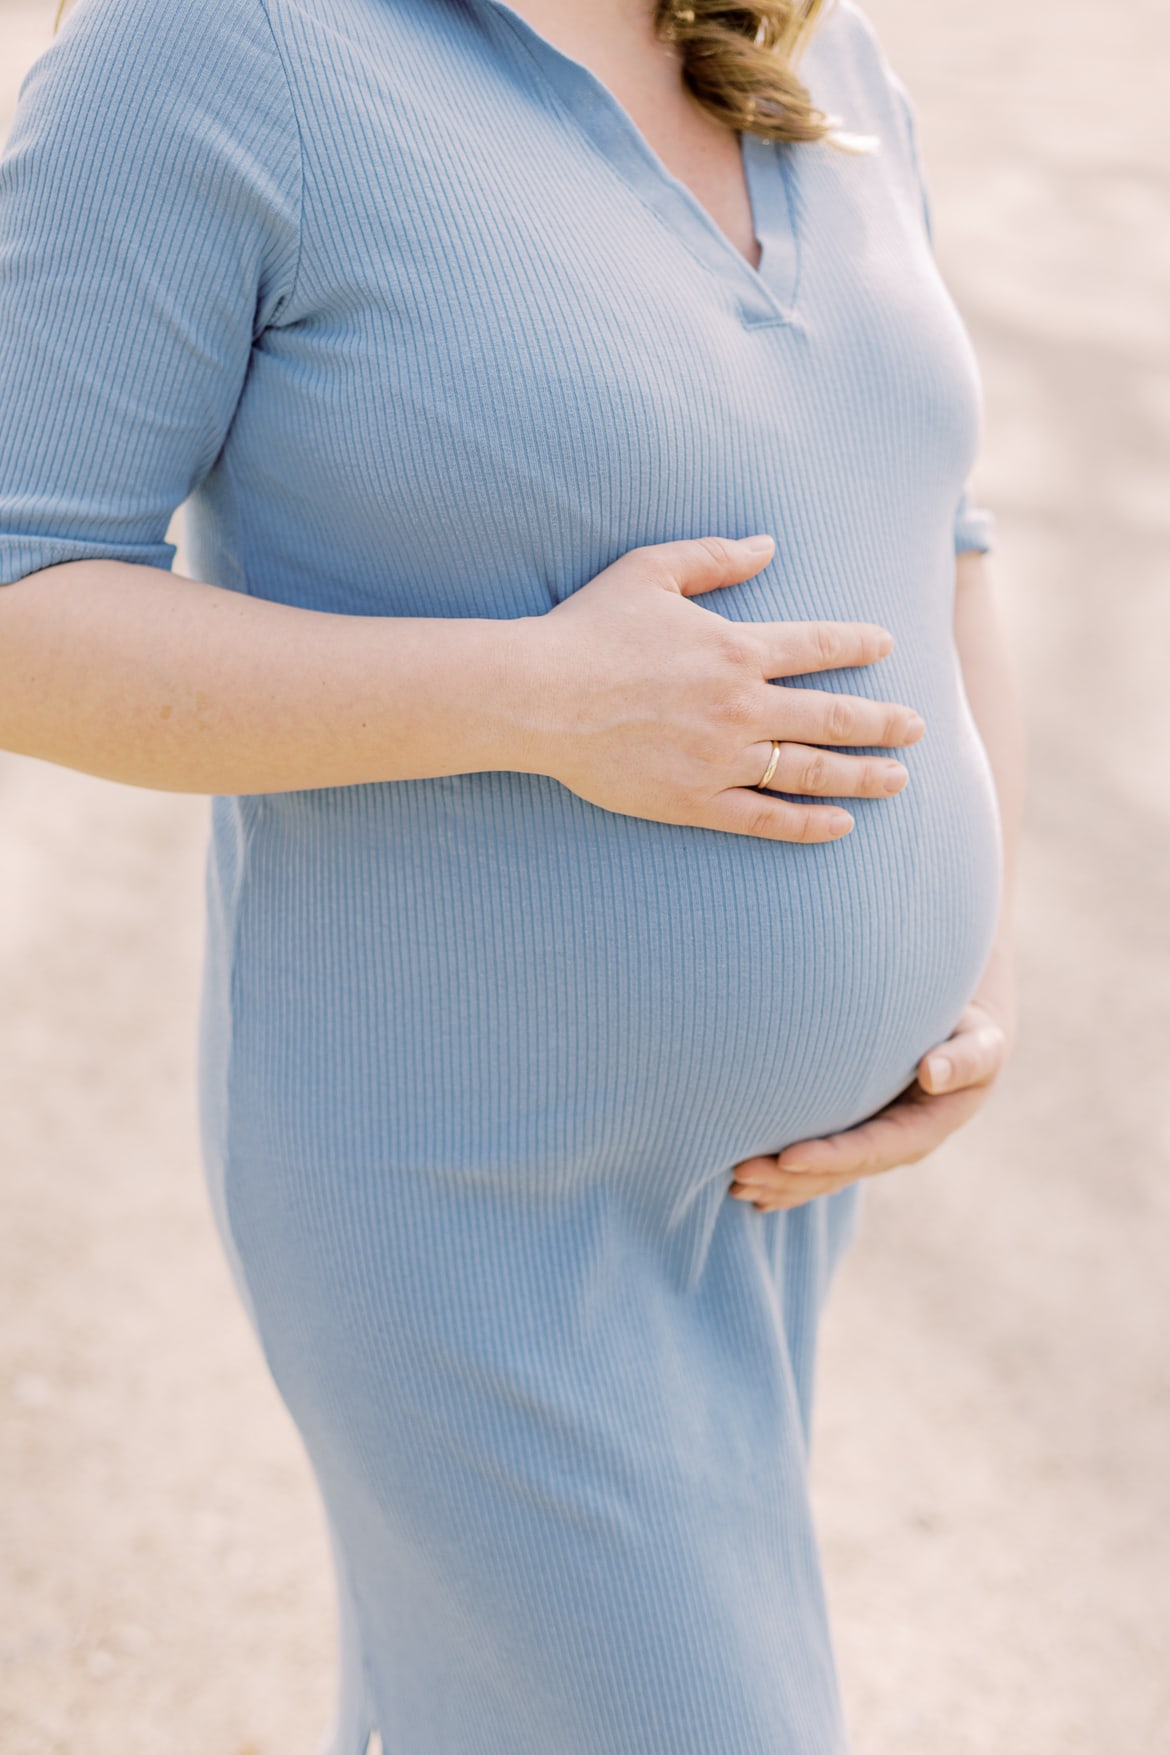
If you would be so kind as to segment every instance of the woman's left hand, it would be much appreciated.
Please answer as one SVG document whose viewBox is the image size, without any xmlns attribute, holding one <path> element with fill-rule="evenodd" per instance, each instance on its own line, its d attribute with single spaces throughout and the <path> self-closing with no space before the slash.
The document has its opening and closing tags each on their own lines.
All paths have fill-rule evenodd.
<svg viewBox="0 0 1170 1755">
<path fill-rule="evenodd" d="M 966 1008 L 951 1038 L 922 1057 L 914 1083 L 869 1120 L 843 1133 L 789 1145 L 778 1156 L 753 1158 L 737 1164 L 729 1191 L 734 1198 L 752 1202 L 761 1213 L 794 1208 L 816 1197 L 832 1193 L 859 1179 L 921 1160 L 970 1119 L 985 1102 L 1008 1053 L 1008 1032 L 988 1007 L 976 999 Z"/>
</svg>

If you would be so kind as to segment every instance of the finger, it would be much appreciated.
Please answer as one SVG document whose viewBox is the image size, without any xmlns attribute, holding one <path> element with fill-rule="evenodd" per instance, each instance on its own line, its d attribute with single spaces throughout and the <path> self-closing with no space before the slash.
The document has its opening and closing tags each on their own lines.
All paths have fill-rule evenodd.
<svg viewBox="0 0 1170 1755">
<path fill-rule="evenodd" d="M 1006 1045 L 1004 1032 L 997 1025 L 988 1024 L 956 1033 L 941 1047 L 924 1056 L 918 1071 L 919 1083 L 931 1094 L 945 1093 L 987 1082 L 996 1076 L 1002 1066 Z"/>
<path fill-rule="evenodd" d="M 778 1171 L 855 1175 L 870 1174 L 915 1161 L 934 1149 L 979 1106 L 985 1093 L 974 1088 L 932 1098 L 914 1090 L 854 1129 L 821 1139 L 794 1144 L 779 1154 L 775 1162 Z"/>
<path fill-rule="evenodd" d="M 889 654 L 894 645 L 894 635 L 879 624 L 827 620 L 804 622 L 765 622 L 747 625 L 749 630 L 757 635 L 761 649 L 764 676 L 770 678 L 788 677 L 871 664 Z"/>
<path fill-rule="evenodd" d="M 751 1204 L 761 1214 L 784 1210 L 792 1210 L 825 1195 L 835 1193 L 859 1179 L 855 1177 L 827 1178 L 816 1181 L 806 1178 L 800 1179 L 789 1175 L 785 1184 L 766 1191 L 729 1190 L 731 1196 L 744 1204 Z"/>
<path fill-rule="evenodd" d="M 849 812 L 834 806 L 796 804 L 750 788 L 732 787 L 717 794 L 697 826 L 777 841 L 812 844 L 836 840 L 849 833 L 855 824 Z"/>
<path fill-rule="evenodd" d="M 651 583 L 689 597 L 719 587 L 742 582 L 758 573 L 774 554 L 774 541 L 770 535 L 760 534 L 740 539 L 728 539 L 716 536 L 644 546 L 636 552 Z"/>
<path fill-rule="evenodd" d="M 738 1198 L 754 1199 L 799 1191 L 806 1197 L 829 1191 L 857 1178 L 859 1172 L 851 1169 L 832 1170 L 825 1168 L 797 1170 L 779 1168 L 776 1157 L 746 1161 L 734 1170 L 730 1192 Z"/>
<path fill-rule="evenodd" d="M 785 1185 L 764 1191 L 741 1190 L 732 1185 L 729 1195 L 743 1204 L 751 1204 L 760 1214 L 783 1210 L 792 1210 L 826 1194 L 837 1192 L 852 1179 L 826 1179 L 819 1183 L 806 1178 L 802 1180 L 790 1175 Z"/>
<path fill-rule="evenodd" d="M 908 770 L 893 759 L 852 756 L 798 743 L 782 742 L 776 766 L 768 783 L 768 790 L 812 796 L 884 797 L 901 790 L 908 780 Z M 743 784 L 752 785 L 751 774 L 755 773 L 757 786 L 771 759 L 772 744 L 752 744 L 744 753 Z"/>
<path fill-rule="evenodd" d="M 792 1176 L 821 1180 L 838 1175 L 856 1175 L 908 1142 L 917 1111 L 952 1101 L 952 1099 L 928 1099 L 913 1088 L 870 1119 L 847 1131 L 791 1144 L 775 1157 L 751 1159 L 736 1167 L 736 1180 L 750 1186 L 781 1185 Z"/>
<path fill-rule="evenodd" d="M 908 745 L 920 739 L 926 727 L 920 715 L 905 705 L 799 687 L 767 684 L 771 700 L 761 696 L 760 736 L 805 744 L 854 746 L 859 748 Z"/>
</svg>

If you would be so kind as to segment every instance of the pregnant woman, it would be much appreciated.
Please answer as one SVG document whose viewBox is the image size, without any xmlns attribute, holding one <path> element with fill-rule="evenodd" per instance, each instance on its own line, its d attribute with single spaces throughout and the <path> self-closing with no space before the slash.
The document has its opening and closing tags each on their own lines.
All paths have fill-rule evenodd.
<svg viewBox="0 0 1170 1755">
<path fill-rule="evenodd" d="M 0 181 L 0 741 L 8 748 L 143 786 L 214 793 L 200 1085 L 208 1185 L 240 1292 L 318 1477 L 337 1559 L 342 1677 L 332 1755 L 358 1755 L 376 1728 L 388 1755 L 834 1755 L 846 1746 L 809 1505 L 807 1453 L 817 1312 L 854 1221 L 859 1178 L 923 1156 L 983 1101 L 1012 1036 L 1006 903 L 1018 786 L 1018 740 L 985 563 L 989 524 L 963 491 L 979 436 L 978 380 L 965 332 L 933 264 L 908 102 L 854 5 L 560 0 L 81 0 L 25 84 Z M 167 522 L 186 499 L 192 578 L 172 575 Z"/>
</svg>

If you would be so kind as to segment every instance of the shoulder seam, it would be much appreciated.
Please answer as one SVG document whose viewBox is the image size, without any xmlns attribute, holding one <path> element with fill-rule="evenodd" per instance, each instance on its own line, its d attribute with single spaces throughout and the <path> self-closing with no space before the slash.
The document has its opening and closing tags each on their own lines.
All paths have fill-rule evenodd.
<svg viewBox="0 0 1170 1755">
<path fill-rule="evenodd" d="M 297 249 L 290 283 L 286 293 L 282 295 L 272 313 L 273 319 L 294 300 L 299 284 L 304 242 L 305 160 L 303 131 L 294 92 L 283 49 L 277 36 L 269 10 L 269 0 L 257 0 L 258 7 L 263 16 L 284 80 L 297 139 L 299 183 L 297 206 Z"/>
</svg>

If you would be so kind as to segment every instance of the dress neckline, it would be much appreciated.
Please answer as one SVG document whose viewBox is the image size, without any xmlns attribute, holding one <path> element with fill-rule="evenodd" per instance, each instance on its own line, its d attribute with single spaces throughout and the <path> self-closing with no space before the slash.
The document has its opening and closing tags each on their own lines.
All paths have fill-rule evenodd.
<svg viewBox="0 0 1170 1755">
<path fill-rule="evenodd" d="M 722 229 L 688 185 L 672 172 L 607 84 L 592 69 L 555 45 L 504 0 L 471 0 L 478 8 L 524 50 L 545 86 L 575 124 L 656 217 L 706 270 L 727 282 L 735 298 L 739 317 L 745 328 L 797 323 L 795 312 L 800 273 L 797 184 L 799 175 L 794 148 L 748 133 L 738 135 L 754 232 L 762 254 L 754 267 Z"/>
</svg>

